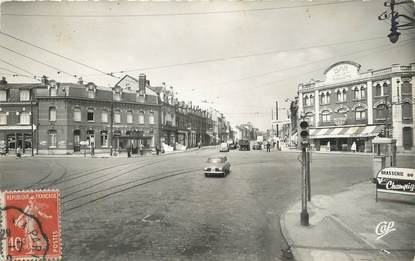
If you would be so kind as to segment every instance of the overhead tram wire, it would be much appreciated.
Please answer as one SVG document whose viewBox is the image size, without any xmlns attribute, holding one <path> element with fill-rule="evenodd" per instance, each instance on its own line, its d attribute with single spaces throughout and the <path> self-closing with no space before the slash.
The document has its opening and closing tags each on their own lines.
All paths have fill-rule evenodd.
<svg viewBox="0 0 415 261">
<path fill-rule="evenodd" d="M 44 51 L 48 53 L 52 54 L 61 58 L 68 60 L 72 62 L 83 66 L 96 71 L 105 75 L 116 78 L 120 79 L 120 77 L 113 75 L 114 74 L 110 72 L 110 73 L 103 71 L 95 67 L 89 65 L 82 62 L 77 61 L 69 57 L 65 56 L 53 51 L 47 49 L 29 42 L 20 38 L 17 37 L 9 34 L 2 31 L 0 31 L 0 34 L 6 36 L 15 40 L 26 44 Z"/>
<path fill-rule="evenodd" d="M 115 73 L 125 73 L 137 71 L 147 71 L 161 69 L 174 67 L 181 66 L 198 64 L 209 63 L 213 62 L 230 60 L 246 58 L 251 57 L 260 56 L 278 53 L 285 52 L 296 51 L 315 48 L 327 47 L 361 42 L 374 40 L 383 39 L 384 35 L 379 36 L 362 39 L 357 40 L 343 41 L 325 44 L 315 45 L 303 47 L 294 48 L 290 48 L 282 50 L 274 50 L 256 53 L 243 55 L 237 55 L 233 56 L 216 58 L 206 59 L 188 62 L 170 64 L 158 66 L 142 67 L 140 68 L 123 70 L 114 72 Z"/>
<path fill-rule="evenodd" d="M 241 89 L 236 93 L 244 93 L 240 91 L 256 90 L 273 84 L 274 84 L 291 79 L 296 76 L 302 76 L 310 73 L 319 72 L 320 72 L 328 67 L 327 66 L 323 66 L 316 69 L 310 71 L 298 73 L 298 74 L 291 75 L 288 77 L 274 81 L 269 82 L 259 85 L 255 88 L 250 87 L 248 88 Z M 396 45 L 392 46 L 390 44 L 377 47 L 370 49 L 372 50 L 377 49 L 381 49 L 369 53 L 364 55 L 359 56 L 354 59 L 359 58 L 365 57 L 378 53 L 401 47 L 410 43 L 412 43 L 411 41 L 415 39 L 413 38 L 412 38 L 401 41 L 400 45 Z M 337 58 L 339 58 L 348 55 L 343 55 L 338 57 Z M 402 44 L 404 41 L 406 43 Z"/>
<path fill-rule="evenodd" d="M 1 48 L 5 49 L 11 52 L 26 58 L 36 62 L 53 69 L 57 71 L 58 74 L 62 73 L 61 72 L 69 76 L 74 77 L 76 78 L 77 76 L 76 74 L 72 74 L 63 70 L 60 69 L 54 66 L 38 60 L 16 51 L 4 46 L 0 45 L 0 49 Z"/>
<path fill-rule="evenodd" d="M 27 70 L 11 63 L 10 63 L 7 61 L 0 58 L 0 61 L 8 65 L 18 69 L 24 72 L 29 74 L 30 75 L 36 76 L 34 74 Z"/>
<path fill-rule="evenodd" d="M 28 14 L 6 13 L 1 14 L 4 16 L 31 17 L 49 17 L 68 18 L 72 17 L 77 18 L 114 18 L 147 17 L 170 16 L 183 16 L 200 15 L 223 14 L 237 13 L 252 12 L 256 12 L 278 10 L 292 9 L 301 8 L 306 8 L 322 6 L 334 5 L 351 3 L 356 2 L 361 2 L 358 0 L 350 0 L 346 1 L 335 1 L 326 3 L 322 3 L 303 5 L 288 6 L 274 7 L 261 8 L 243 9 L 234 10 L 216 11 L 207 11 L 180 13 L 164 13 L 142 14 L 116 14 L 112 15 L 108 14 L 65 14 Z"/>
</svg>

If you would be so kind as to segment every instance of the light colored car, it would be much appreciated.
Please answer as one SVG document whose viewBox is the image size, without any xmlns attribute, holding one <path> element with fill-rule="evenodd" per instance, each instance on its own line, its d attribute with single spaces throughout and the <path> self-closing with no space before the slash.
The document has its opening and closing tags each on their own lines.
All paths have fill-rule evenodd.
<svg viewBox="0 0 415 261">
<path fill-rule="evenodd" d="M 204 172 L 206 177 L 211 176 L 220 176 L 225 177 L 226 175 L 230 173 L 230 164 L 226 156 L 219 155 L 219 156 L 208 157 L 207 164 L 208 166 L 204 168 Z"/>
<path fill-rule="evenodd" d="M 218 151 L 223 152 L 229 152 L 229 147 L 227 143 L 221 143 L 220 146 L 220 150 Z"/>
</svg>

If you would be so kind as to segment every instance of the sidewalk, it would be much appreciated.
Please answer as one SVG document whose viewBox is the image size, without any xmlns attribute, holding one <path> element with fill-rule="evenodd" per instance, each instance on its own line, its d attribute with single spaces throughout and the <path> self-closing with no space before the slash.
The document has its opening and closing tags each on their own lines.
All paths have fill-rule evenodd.
<svg viewBox="0 0 415 261">
<path fill-rule="evenodd" d="M 287 209 L 282 215 L 280 220 L 283 233 L 297 261 L 367 261 L 371 260 L 398 261 L 415 261 L 415 197 L 388 193 L 379 193 L 379 201 L 375 202 L 375 184 L 368 182 L 352 186 L 345 191 L 332 196 L 318 195 L 312 197 L 312 201 L 308 203 L 309 222 L 311 226 L 305 227 L 300 225 L 301 201 L 295 204 Z M 380 231 L 386 227 L 377 224 L 384 221 L 389 222 L 393 221 L 395 230 L 378 239 L 379 235 L 376 232 L 376 227 Z"/>
<path fill-rule="evenodd" d="M 195 148 L 191 148 L 181 151 L 176 150 L 171 152 L 161 153 L 158 155 L 154 152 L 150 155 L 140 155 L 134 154 L 130 157 L 133 158 L 147 157 L 154 156 L 164 156 L 179 153 L 189 152 L 194 151 L 208 149 L 217 147 L 217 145 L 213 145 L 211 146 L 205 146 L 200 148 L 200 149 L 196 147 Z M 68 154 L 44 154 L 34 155 L 34 158 L 91 158 L 91 154 L 87 152 L 85 157 L 84 153 Z M 99 153 L 95 154 L 92 158 L 127 158 L 127 152 L 123 152 L 118 156 L 110 156 L 109 153 Z M 22 155 L 22 158 L 31 158 L 31 153 Z M 16 157 L 16 155 L 14 154 L 9 154 L 5 156 L 1 156 L 0 159 L 3 157 Z"/>
</svg>

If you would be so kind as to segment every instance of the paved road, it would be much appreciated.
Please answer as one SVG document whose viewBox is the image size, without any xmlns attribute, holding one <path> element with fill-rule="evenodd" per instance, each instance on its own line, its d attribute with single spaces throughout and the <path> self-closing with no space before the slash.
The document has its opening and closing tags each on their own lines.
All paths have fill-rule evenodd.
<svg viewBox="0 0 415 261">
<path fill-rule="evenodd" d="M 45 188 L 57 188 L 61 190 L 63 247 L 64 260 L 255 260 L 277 260 L 286 244 L 280 231 L 279 218 L 284 209 L 298 199 L 300 186 L 298 154 L 294 153 L 255 151 L 248 152 L 232 151 L 226 154 L 232 165 L 232 173 L 225 178 L 205 178 L 201 171 L 208 156 L 218 154 L 216 150 L 207 149 L 198 151 L 154 157 L 101 159 L 97 158 L 41 158 L 17 160 L 13 158 L 0 158 L 0 189 Z M 331 194 L 342 190 L 353 184 L 368 180 L 371 176 L 371 160 L 370 156 L 314 154 L 312 166 L 312 194 Z M 399 158 L 402 165 L 407 166 L 413 165 L 413 157 Z"/>
</svg>

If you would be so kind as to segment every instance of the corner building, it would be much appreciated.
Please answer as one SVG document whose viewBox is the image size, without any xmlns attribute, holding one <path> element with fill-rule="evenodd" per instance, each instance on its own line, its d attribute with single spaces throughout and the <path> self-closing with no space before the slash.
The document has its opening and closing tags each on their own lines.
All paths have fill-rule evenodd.
<svg viewBox="0 0 415 261">
<path fill-rule="evenodd" d="M 415 111 L 414 96 L 415 90 L 414 86 L 415 64 L 405 65 L 395 64 L 390 67 L 376 70 L 369 70 L 365 72 L 360 72 L 361 65 L 350 61 L 341 61 L 330 66 L 324 73 L 325 77 L 323 81 L 317 80 L 299 84 L 298 88 L 299 100 L 299 114 L 304 114 L 310 125 L 310 137 L 312 146 L 317 150 L 326 150 L 349 151 L 354 141 L 358 152 L 372 152 L 372 139 L 384 130 L 388 136 L 397 140 L 397 151 L 415 151 L 415 132 L 414 125 Z"/>
</svg>

